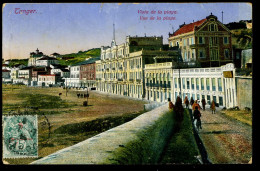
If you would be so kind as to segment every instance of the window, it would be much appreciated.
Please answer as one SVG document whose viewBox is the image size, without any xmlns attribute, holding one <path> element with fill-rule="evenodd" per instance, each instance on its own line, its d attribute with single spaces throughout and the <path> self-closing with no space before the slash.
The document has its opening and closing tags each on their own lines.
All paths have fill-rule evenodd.
<svg viewBox="0 0 260 171">
<path fill-rule="evenodd" d="M 210 37 L 209 42 L 210 40 L 209 44 L 210 42 L 210 46 L 216 46 L 218 43 L 218 37 Z"/>
<path fill-rule="evenodd" d="M 183 42 L 183 46 L 186 46 L 186 39 L 184 39 Z"/>
<path fill-rule="evenodd" d="M 197 94 L 197 100 L 200 100 L 200 94 Z"/>
<path fill-rule="evenodd" d="M 203 49 L 199 49 L 199 57 L 201 58 L 205 58 L 205 50 Z"/>
<path fill-rule="evenodd" d="M 189 38 L 191 39 L 191 43 L 189 44 L 194 44 L 194 38 L 192 37 L 193 38 Z"/>
<path fill-rule="evenodd" d="M 212 78 L 212 91 L 216 91 L 216 85 L 215 78 Z"/>
<path fill-rule="evenodd" d="M 228 37 L 224 37 L 223 42 L 224 40 L 224 44 L 229 44 Z"/>
<path fill-rule="evenodd" d="M 221 95 L 219 98 L 219 106 L 223 106 L 223 97 Z"/>
<path fill-rule="evenodd" d="M 183 89 L 185 89 L 185 78 L 182 78 Z"/>
<path fill-rule="evenodd" d="M 193 91 L 194 89 L 194 78 L 191 78 L 191 85 Z"/>
<path fill-rule="evenodd" d="M 210 95 L 207 95 L 207 101 L 209 105 L 211 104 L 211 100 Z"/>
<path fill-rule="evenodd" d="M 196 78 L 196 90 L 199 90 L 199 78 Z"/>
<path fill-rule="evenodd" d="M 199 39 L 199 44 L 204 44 L 204 38 L 202 37 L 197 38 Z"/>
<path fill-rule="evenodd" d="M 207 90 L 210 90 L 209 78 L 206 78 L 206 86 Z"/>
<path fill-rule="evenodd" d="M 224 49 L 224 54 L 225 58 L 229 58 L 229 49 Z"/>
<path fill-rule="evenodd" d="M 210 49 L 210 59 L 214 61 L 215 60 L 219 60 L 219 56 L 218 49 Z"/>
<path fill-rule="evenodd" d="M 216 24 L 209 24 L 209 31 L 217 31 L 218 29 Z"/>
<path fill-rule="evenodd" d="M 195 59 L 195 49 L 192 49 L 192 59 Z"/>
<path fill-rule="evenodd" d="M 187 89 L 190 89 L 190 83 L 189 78 L 186 78 L 187 84 Z"/>
<path fill-rule="evenodd" d="M 175 88 L 177 88 L 177 78 L 174 78 Z"/>
<path fill-rule="evenodd" d="M 187 60 L 187 51 L 185 49 L 184 54 L 184 58 L 186 62 Z"/>
<path fill-rule="evenodd" d="M 201 78 L 201 90 L 204 90 L 204 78 Z"/>
<path fill-rule="evenodd" d="M 222 91 L 222 83 L 221 78 L 218 78 L 218 91 Z"/>
</svg>

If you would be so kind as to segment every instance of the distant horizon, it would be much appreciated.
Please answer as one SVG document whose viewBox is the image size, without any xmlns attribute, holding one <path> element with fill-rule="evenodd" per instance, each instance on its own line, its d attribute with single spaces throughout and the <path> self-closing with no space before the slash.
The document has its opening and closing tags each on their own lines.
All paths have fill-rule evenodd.
<svg viewBox="0 0 260 171">
<path fill-rule="evenodd" d="M 178 29 L 181 24 L 200 20 L 209 16 L 212 11 L 213 15 L 217 16 L 219 21 L 222 22 L 222 11 L 224 12 L 223 19 L 225 24 L 232 22 L 238 22 L 242 20 L 252 20 L 252 3 L 141 3 L 137 4 L 125 3 L 49 3 L 40 4 L 32 3 L 27 3 L 11 4 L 7 3 L 3 5 L 2 32 L 2 52 L 2 57 L 4 60 L 13 59 L 29 59 L 30 52 L 34 52 L 37 48 L 47 56 L 55 52 L 61 54 L 77 53 L 79 51 L 85 51 L 94 48 L 99 48 L 102 46 L 110 46 L 113 38 L 113 22 L 115 25 L 115 38 L 118 45 L 124 43 L 127 35 L 142 37 L 146 35 L 147 37 L 156 36 L 163 36 L 163 44 L 168 44 L 168 34 Z M 156 17 L 153 21 L 148 19 L 152 16 Z M 161 16 L 162 20 L 155 19 Z M 147 17 L 147 20 L 140 20 Z M 153 10 L 157 14 L 152 14 Z M 160 15 L 159 11 L 163 12 Z"/>
</svg>

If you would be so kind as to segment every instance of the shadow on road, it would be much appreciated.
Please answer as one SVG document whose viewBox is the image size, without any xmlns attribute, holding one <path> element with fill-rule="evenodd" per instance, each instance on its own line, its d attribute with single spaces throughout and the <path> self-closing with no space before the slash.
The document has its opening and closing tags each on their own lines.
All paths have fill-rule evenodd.
<svg viewBox="0 0 260 171">
<path fill-rule="evenodd" d="M 240 132 L 231 130 L 226 130 L 224 131 L 216 131 L 202 132 L 201 130 L 200 134 L 235 134 Z"/>
</svg>

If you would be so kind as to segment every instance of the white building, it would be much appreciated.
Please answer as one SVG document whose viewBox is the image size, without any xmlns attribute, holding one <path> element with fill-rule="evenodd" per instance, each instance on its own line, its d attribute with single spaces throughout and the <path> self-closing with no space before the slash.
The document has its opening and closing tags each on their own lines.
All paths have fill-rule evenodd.
<svg viewBox="0 0 260 171">
<path fill-rule="evenodd" d="M 9 70 L 5 70 L 7 69 L 3 70 L 2 68 L 2 81 L 5 82 L 11 82 L 11 73 L 10 75 L 11 71 Z"/>
<path fill-rule="evenodd" d="M 70 71 L 68 69 L 62 68 L 55 68 L 51 69 L 51 74 L 56 74 L 61 76 L 59 77 L 68 78 L 70 77 Z"/>
<path fill-rule="evenodd" d="M 50 74 L 46 75 L 38 75 L 38 86 L 45 86 L 56 85 L 57 81 L 57 78 L 55 74 Z"/>
<path fill-rule="evenodd" d="M 202 97 L 203 99 L 204 97 L 208 105 L 210 104 L 212 100 L 219 104 L 219 107 L 223 107 L 230 108 L 237 106 L 236 94 L 235 77 L 235 69 L 234 64 L 230 63 L 220 67 L 210 68 L 199 68 L 175 69 L 173 71 L 173 78 L 172 101 L 176 101 L 177 95 L 184 99 L 186 95 L 190 101 L 191 95 L 194 100 L 198 100 L 201 102 Z M 179 77 L 181 81 L 179 85 Z M 180 73 L 180 78 L 179 76 Z"/>
<path fill-rule="evenodd" d="M 65 78 L 65 79 L 64 83 L 66 87 L 80 87 L 80 65 L 76 66 L 70 66 L 69 69 L 70 73 L 70 77 L 69 78 Z"/>
<path fill-rule="evenodd" d="M 52 57 L 45 56 L 41 58 L 36 60 L 36 66 L 50 66 L 52 64 L 58 64 L 58 60 L 57 59 Z"/>
<path fill-rule="evenodd" d="M 145 80 L 146 98 L 147 100 L 161 102 L 167 102 L 169 97 L 171 100 L 171 89 L 172 83 L 171 85 L 172 75 L 172 62 L 163 62 L 165 63 L 146 64 L 145 67 Z"/>
<path fill-rule="evenodd" d="M 30 85 L 30 83 L 32 79 L 32 68 L 30 67 L 25 67 L 27 68 L 23 68 L 19 70 L 18 71 L 18 77 L 13 79 L 13 83 L 22 83 L 26 85 Z"/>
</svg>

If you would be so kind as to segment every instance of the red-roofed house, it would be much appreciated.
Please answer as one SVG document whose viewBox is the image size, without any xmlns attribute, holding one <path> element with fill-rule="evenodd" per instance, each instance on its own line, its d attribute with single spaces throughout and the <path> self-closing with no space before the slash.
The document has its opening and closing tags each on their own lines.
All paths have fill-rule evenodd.
<svg viewBox="0 0 260 171">
<path fill-rule="evenodd" d="M 196 61 L 201 63 L 201 67 L 214 67 L 224 65 L 232 62 L 232 50 L 231 37 L 231 33 L 228 28 L 225 27 L 221 22 L 217 20 L 217 17 L 211 14 L 204 19 L 188 24 L 181 25 L 179 29 L 174 32 L 173 34 L 169 34 L 169 39 L 168 39 L 170 47 L 179 46 L 184 63 L 185 62 L 194 62 Z"/>
</svg>

